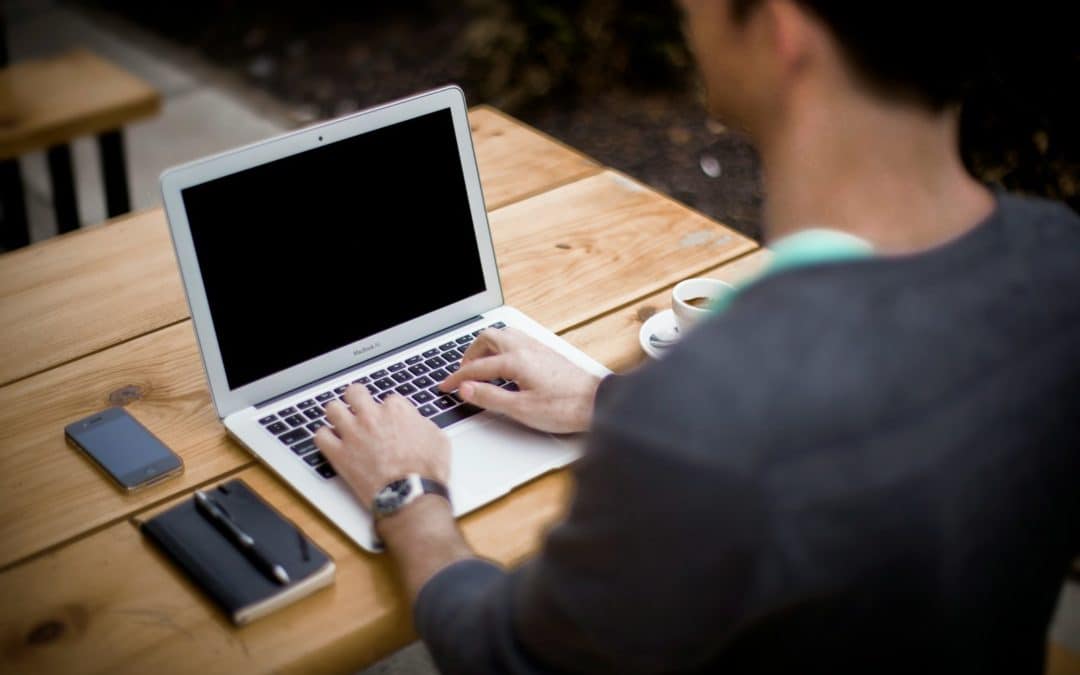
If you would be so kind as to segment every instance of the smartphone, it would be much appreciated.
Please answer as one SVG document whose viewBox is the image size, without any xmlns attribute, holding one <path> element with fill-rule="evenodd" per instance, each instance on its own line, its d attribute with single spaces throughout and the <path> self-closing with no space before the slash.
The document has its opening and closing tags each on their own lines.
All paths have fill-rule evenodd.
<svg viewBox="0 0 1080 675">
<path fill-rule="evenodd" d="M 119 486 L 129 492 L 154 484 L 181 473 L 183 469 L 182 459 L 165 445 L 123 408 L 113 407 L 80 420 L 65 427 L 65 436 L 70 443 L 83 452 Z"/>
</svg>

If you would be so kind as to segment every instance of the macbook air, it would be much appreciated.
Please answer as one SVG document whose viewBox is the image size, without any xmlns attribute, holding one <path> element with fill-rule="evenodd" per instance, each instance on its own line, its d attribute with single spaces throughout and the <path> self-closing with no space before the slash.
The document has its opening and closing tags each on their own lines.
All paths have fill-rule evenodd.
<svg viewBox="0 0 1080 675">
<path fill-rule="evenodd" d="M 467 513 L 537 476 L 570 463 L 580 454 L 579 438 L 538 433 L 439 391 L 436 385 L 459 367 L 463 353 L 480 332 L 513 326 L 543 342 L 588 371 L 604 376 L 609 371 L 516 309 L 504 304 L 462 90 L 449 86 L 167 170 L 161 178 L 165 208 L 214 405 L 229 433 L 364 549 L 379 550 L 368 513 L 314 445 L 313 435 L 325 422 L 324 405 L 341 397 L 349 384 L 366 387 L 378 400 L 395 391 L 451 437 L 452 449 L 450 490 L 456 515 Z M 514 382 L 495 382 L 512 389 Z"/>
</svg>

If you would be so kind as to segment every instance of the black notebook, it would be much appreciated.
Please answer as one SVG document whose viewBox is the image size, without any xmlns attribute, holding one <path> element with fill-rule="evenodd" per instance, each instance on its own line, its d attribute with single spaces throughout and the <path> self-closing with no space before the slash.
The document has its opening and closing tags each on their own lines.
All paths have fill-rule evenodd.
<svg viewBox="0 0 1080 675">
<path fill-rule="evenodd" d="M 332 559 L 291 523 L 258 496 L 241 480 L 233 480 L 206 492 L 240 528 L 254 539 L 273 561 L 283 566 L 289 577 L 289 583 L 284 585 L 272 580 L 258 568 L 196 508 L 194 497 L 140 524 L 141 531 L 162 550 L 238 624 L 245 624 L 299 599 L 333 582 L 335 568 Z"/>
</svg>

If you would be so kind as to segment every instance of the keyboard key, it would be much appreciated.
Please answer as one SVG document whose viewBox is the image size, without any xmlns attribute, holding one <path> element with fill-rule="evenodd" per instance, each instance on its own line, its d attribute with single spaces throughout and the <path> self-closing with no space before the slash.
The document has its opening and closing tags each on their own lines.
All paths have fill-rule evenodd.
<svg viewBox="0 0 1080 675">
<path fill-rule="evenodd" d="M 404 396 L 411 395 L 417 391 L 416 387 L 409 383 L 405 383 L 395 388 L 396 392 Z"/>
<path fill-rule="evenodd" d="M 295 429 L 279 436 L 279 440 L 290 446 L 310 436 L 305 429 L 301 428 L 299 429 Z"/>
<path fill-rule="evenodd" d="M 429 358 L 435 356 L 439 354 L 439 349 L 430 349 L 422 353 L 422 358 Z"/>
<path fill-rule="evenodd" d="M 439 388 L 439 384 L 434 386 L 430 387 L 427 391 L 433 395 L 433 397 L 437 398 L 445 395 L 445 393 Z"/>
<path fill-rule="evenodd" d="M 446 410 L 452 407 L 457 403 L 447 396 L 443 396 L 436 399 L 433 403 L 441 410 Z"/>
<path fill-rule="evenodd" d="M 429 417 L 437 413 L 438 411 L 434 406 L 430 405 L 424 405 L 419 408 L 419 413 L 426 417 Z"/>
<path fill-rule="evenodd" d="M 466 335 L 456 339 L 456 343 L 460 345 L 464 345 L 470 342 L 474 339 L 472 335 Z"/>
<path fill-rule="evenodd" d="M 372 396 L 376 395 L 379 391 L 374 385 L 369 384 L 367 385 L 366 386 L 368 391 Z"/>
<path fill-rule="evenodd" d="M 501 378 L 496 378 L 488 381 L 492 385 L 501 387 L 502 385 L 506 384 L 507 381 Z"/>
<path fill-rule="evenodd" d="M 296 413 L 297 411 L 295 407 L 290 406 L 277 412 L 280 417 L 285 417 Z"/>
<path fill-rule="evenodd" d="M 398 383 L 402 383 L 406 382 L 412 378 L 412 374 L 405 371 L 400 371 L 392 374 L 392 378 Z"/>
<path fill-rule="evenodd" d="M 449 362 L 458 361 L 462 358 L 462 354 L 457 350 L 449 350 L 443 353 L 439 356 Z"/>
<path fill-rule="evenodd" d="M 439 348 L 442 352 L 456 347 L 456 342 L 450 342 L 439 345 Z"/>
<path fill-rule="evenodd" d="M 348 386 L 349 385 L 344 385 L 337 387 L 334 389 L 334 393 L 339 395 L 343 394 L 346 390 Z"/>
<path fill-rule="evenodd" d="M 370 382 L 370 378 L 366 376 L 359 378 L 355 380 L 353 380 L 353 384 L 367 384 Z"/>
<path fill-rule="evenodd" d="M 419 365 L 414 365 L 409 368 L 409 372 L 410 372 L 414 375 L 422 375 L 431 371 L 424 364 L 417 364 Z"/>
<path fill-rule="evenodd" d="M 292 446 L 291 449 L 298 455 L 303 455 L 317 449 L 314 440 L 309 438 L 304 440 L 299 443 Z"/>
<path fill-rule="evenodd" d="M 313 420 L 318 419 L 324 416 L 325 414 L 322 408 L 318 407 L 305 409 L 304 413 L 309 419 Z"/>
<path fill-rule="evenodd" d="M 390 366 L 388 370 L 392 373 L 399 371 L 405 368 L 405 363 L 399 362 Z"/>
<path fill-rule="evenodd" d="M 510 381 L 505 383 L 502 387 L 506 390 L 515 392 L 520 391 L 519 386 L 516 382 Z"/>
<path fill-rule="evenodd" d="M 458 361 L 453 363 L 450 363 L 446 366 L 446 370 L 451 373 L 455 373 L 460 369 L 461 365 Z"/>
<path fill-rule="evenodd" d="M 333 467 L 329 464 L 324 464 L 317 467 L 316 470 L 323 478 L 328 479 L 335 477 L 337 474 Z"/>
<path fill-rule="evenodd" d="M 297 427 L 303 424 L 307 421 L 303 415 L 295 414 L 284 419 L 291 427 Z"/>
<path fill-rule="evenodd" d="M 266 427 L 268 431 L 274 434 L 278 434 L 288 430 L 289 428 L 283 421 L 277 421 L 270 424 Z"/>
<path fill-rule="evenodd" d="M 381 390 L 386 390 L 396 385 L 390 378 L 384 378 L 377 380 L 374 384 Z"/>
<path fill-rule="evenodd" d="M 470 404 L 464 404 L 435 416 L 431 419 L 438 427 L 443 428 L 472 416 L 482 411 L 482 409 Z"/>
<path fill-rule="evenodd" d="M 441 369 L 437 369 L 430 373 L 430 377 L 437 382 L 440 382 L 446 379 L 450 375 L 446 371 Z"/>
<path fill-rule="evenodd" d="M 482 332 L 485 329 L 481 328 L 472 332 L 472 334 L 471 334 L 474 338 L 479 336 Z"/>
<path fill-rule="evenodd" d="M 297 406 L 300 410 L 304 410 L 311 407 L 316 405 L 316 401 L 309 399 L 299 403 Z"/>
<path fill-rule="evenodd" d="M 498 321 L 490 326 L 491 328 L 502 329 L 506 327 L 505 323 L 501 321 Z"/>
<path fill-rule="evenodd" d="M 379 370 L 371 373 L 370 377 L 374 380 L 381 379 L 379 378 L 384 378 L 388 375 L 386 370 Z"/>
<path fill-rule="evenodd" d="M 334 398 L 334 394 L 331 392 L 324 392 L 319 394 L 315 397 L 318 402 L 324 402 Z"/>
<path fill-rule="evenodd" d="M 313 434 L 320 428 L 324 426 L 328 426 L 324 420 L 317 420 L 306 425 L 306 428 Z"/>
<path fill-rule="evenodd" d="M 384 400 L 395 393 L 392 391 L 384 391 L 375 398 L 380 402 L 384 401 Z"/>
<path fill-rule="evenodd" d="M 265 426 L 276 420 L 278 418 L 274 415 L 269 415 L 258 420 L 259 423 Z"/>
<path fill-rule="evenodd" d="M 434 369 L 436 368 L 440 368 L 446 365 L 445 361 L 438 357 L 434 357 L 425 361 L 425 364 L 429 367 Z"/>
<path fill-rule="evenodd" d="M 429 387 L 433 385 L 434 381 L 430 378 L 425 375 L 412 380 L 412 384 L 421 389 Z"/>
<path fill-rule="evenodd" d="M 433 400 L 434 396 L 430 392 L 426 391 L 421 391 L 414 396 L 413 395 L 413 400 L 419 403 L 426 403 Z"/>
<path fill-rule="evenodd" d="M 316 453 L 305 456 L 304 459 L 307 463 L 314 466 L 315 465 L 322 463 L 326 461 L 324 457 L 321 452 L 316 452 Z"/>
<path fill-rule="evenodd" d="M 405 362 L 408 365 L 414 365 L 420 362 L 424 357 L 420 355 L 416 355 L 406 359 Z"/>
</svg>

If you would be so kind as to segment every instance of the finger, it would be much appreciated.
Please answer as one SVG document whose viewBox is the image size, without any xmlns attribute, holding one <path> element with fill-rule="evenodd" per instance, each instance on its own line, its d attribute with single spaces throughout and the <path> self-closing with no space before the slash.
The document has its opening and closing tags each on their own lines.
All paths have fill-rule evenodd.
<svg viewBox="0 0 1080 675">
<path fill-rule="evenodd" d="M 334 400 L 325 405 L 326 417 L 335 428 L 340 430 L 346 428 L 353 429 L 356 422 L 354 415 L 348 409 L 346 405 L 336 400 Z"/>
<path fill-rule="evenodd" d="M 492 354 L 497 354 L 503 351 L 503 344 L 501 335 L 498 330 L 489 328 L 482 331 L 470 345 L 463 356 L 464 361 L 482 358 Z"/>
<path fill-rule="evenodd" d="M 342 440 L 337 436 L 327 427 L 321 427 L 316 432 L 314 438 L 315 443 L 318 448 L 335 466 L 344 451 L 344 446 Z"/>
<path fill-rule="evenodd" d="M 459 388 L 462 382 L 473 380 L 490 380 L 499 377 L 506 379 L 515 379 L 517 375 L 512 373 L 509 356 L 502 354 L 483 358 L 464 363 L 459 370 L 448 377 L 439 385 L 441 390 L 450 391 Z"/>
<path fill-rule="evenodd" d="M 344 395 L 346 400 L 353 409 L 354 421 L 360 424 L 364 424 L 371 420 L 373 416 L 377 414 L 378 405 L 366 387 L 367 386 L 352 384 L 347 387 Z"/>
<path fill-rule="evenodd" d="M 521 393 L 510 392 L 494 385 L 483 382 L 470 382 L 462 383 L 459 393 L 463 400 L 476 406 L 500 413 L 512 415 L 518 410 Z"/>
</svg>

